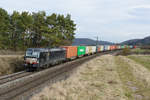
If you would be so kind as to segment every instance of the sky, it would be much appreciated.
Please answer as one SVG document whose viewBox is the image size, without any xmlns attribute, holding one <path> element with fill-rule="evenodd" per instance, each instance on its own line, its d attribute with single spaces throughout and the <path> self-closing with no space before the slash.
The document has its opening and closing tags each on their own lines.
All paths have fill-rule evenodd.
<svg viewBox="0 0 150 100">
<path fill-rule="evenodd" d="M 15 10 L 20 12 L 24 11 L 35 12 L 42 11 L 46 11 L 48 15 L 49 14 L 55 13 L 60 14 L 71 14 L 72 19 L 75 21 L 76 26 L 77 30 L 74 32 L 76 33 L 75 37 L 80 38 L 87 38 L 94 39 L 98 36 L 99 40 L 111 41 L 116 43 L 131 39 L 139 38 L 143 38 L 147 36 L 150 36 L 150 0 L 1 0 L 0 3 L 0 7 L 6 10 L 10 13 L 11 13 Z"/>
</svg>

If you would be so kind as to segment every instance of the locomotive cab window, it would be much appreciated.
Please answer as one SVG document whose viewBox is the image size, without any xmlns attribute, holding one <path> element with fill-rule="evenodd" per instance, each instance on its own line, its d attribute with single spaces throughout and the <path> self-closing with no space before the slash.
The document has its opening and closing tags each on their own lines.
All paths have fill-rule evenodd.
<svg viewBox="0 0 150 100">
<path fill-rule="evenodd" d="M 37 51 L 29 50 L 27 51 L 26 52 L 26 57 L 30 57 L 39 58 L 39 52 Z"/>
</svg>

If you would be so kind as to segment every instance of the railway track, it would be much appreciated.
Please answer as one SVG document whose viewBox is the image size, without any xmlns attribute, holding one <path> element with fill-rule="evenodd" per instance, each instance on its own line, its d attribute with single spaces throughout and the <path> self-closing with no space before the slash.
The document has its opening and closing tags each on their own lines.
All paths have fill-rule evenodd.
<svg viewBox="0 0 150 100">
<path fill-rule="evenodd" d="M 19 72 L 8 75 L 0 77 L 0 85 L 4 84 L 11 81 L 18 79 L 22 77 L 28 76 L 29 75 L 33 73 L 31 72 L 22 71 L 20 72 Z"/>
<path fill-rule="evenodd" d="M 61 64 L 51 68 L 32 74 L 27 75 L 20 78 L 18 77 L 17 79 L 9 81 L 4 84 L 0 84 L 0 100 L 25 100 L 29 99 L 29 98 L 33 93 L 34 95 L 34 91 L 38 90 L 43 87 L 47 84 L 54 83 L 56 81 L 64 79 L 67 77 L 69 77 L 70 73 L 78 66 L 91 59 L 97 56 L 103 55 L 105 54 L 112 53 L 114 52 L 104 52 L 106 53 L 102 53 L 89 56 L 83 57 L 73 61 Z M 4 79 L 8 79 L 6 78 L 1 78 Z M 15 76 L 18 74 L 14 75 Z"/>
</svg>

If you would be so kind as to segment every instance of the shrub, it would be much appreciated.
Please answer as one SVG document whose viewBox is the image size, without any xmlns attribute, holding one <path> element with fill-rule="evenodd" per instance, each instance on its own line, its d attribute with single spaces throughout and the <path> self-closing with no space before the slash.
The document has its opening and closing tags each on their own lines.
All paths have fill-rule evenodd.
<svg viewBox="0 0 150 100">
<path fill-rule="evenodd" d="M 122 52 L 121 51 L 121 55 L 125 55 L 123 56 L 129 55 L 131 51 L 130 50 L 129 48 L 124 48 Z"/>
</svg>

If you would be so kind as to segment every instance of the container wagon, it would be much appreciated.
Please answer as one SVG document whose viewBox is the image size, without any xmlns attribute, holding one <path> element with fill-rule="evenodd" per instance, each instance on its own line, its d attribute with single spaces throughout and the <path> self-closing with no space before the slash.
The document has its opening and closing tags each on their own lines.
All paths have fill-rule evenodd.
<svg viewBox="0 0 150 100">
<path fill-rule="evenodd" d="M 118 49 L 117 48 L 117 45 L 114 45 L 114 50 Z"/>
<path fill-rule="evenodd" d="M 78 46 L 77 49 L 77 56 L 80 57 L 84 56 L 86 53 L 86 46 Z"/>
<path fill-rule="evenodd" d="M 66 49 L 66 58 L 69 60 L 75 59 L 77 56 L 77 46 L 65 46 L 61 47 Z"/>
<path fill-rule="evenodd" d="M 111 45 L 110 48 L 111 51 L 115 49 L 115 46 L 113 45 Z"/>
<path fill-rule="evenodd" d="M 98 44 L 96 48 L 97 52 L 101 52 L 101 46 L 99 45 Z"/>
<path fill-rule="evenodd" d="M 104 45 L 104 49 L 105 51 L 109 51 L 110 50 L 110 46 L 108 45 Z"/>
<path fill-rule="evenodd" d="M 100 47 L 102 53 L 104 50 L 104 46 L 102 45 Z"/>
<path fill-rule="evenodd" d="M 92 46 L 92 54 L 96 53 L 96 46 Z"/>
<path fill-rule="evenodd" d="M 121 49 L 124 49 L 126 47 L 123 45 L 121 45 Z"/>
<path fill-rule="evenodd" d="M 119 45 L 117 45 L 117 49 L 121 49 L 121 46 Z"/>
<path fill-rule="evenodd" d="M 88 55 L 92 54 L 92 46 L 86 46 L 86 55 Z"/>
<path fill-rule="evenodd" d="M 108 51 L 110 51 L 110 45 L 108 45 Z"/>
</svg>

